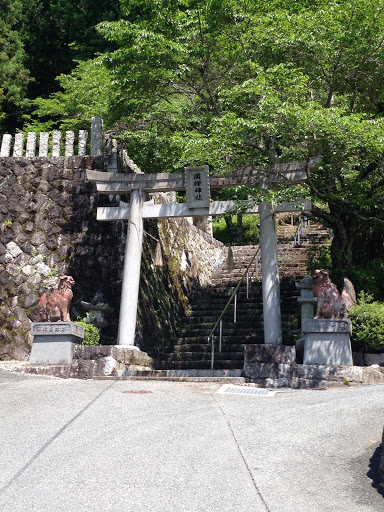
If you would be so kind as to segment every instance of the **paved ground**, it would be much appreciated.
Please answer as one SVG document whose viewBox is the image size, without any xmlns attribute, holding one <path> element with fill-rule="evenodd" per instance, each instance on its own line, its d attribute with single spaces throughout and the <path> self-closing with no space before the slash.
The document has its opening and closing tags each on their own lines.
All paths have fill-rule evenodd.
<svg viewBox="0 0 384 512">
<path fill-rule="evenodd" d="M 0 370 L 0 512 L 106 512 L 110 511 L 139 512 L 373 512 L 384 511 L 384 498 L 375 487 L 375 467 L 384 421 L 383 406 L 384 386 L 318 391 L 293 391 L 280 393 L 273 397 L 222 395 L 216 393 L 219 384 L 140 381 L 77 381 L 11 374 Z"/>
</svg>

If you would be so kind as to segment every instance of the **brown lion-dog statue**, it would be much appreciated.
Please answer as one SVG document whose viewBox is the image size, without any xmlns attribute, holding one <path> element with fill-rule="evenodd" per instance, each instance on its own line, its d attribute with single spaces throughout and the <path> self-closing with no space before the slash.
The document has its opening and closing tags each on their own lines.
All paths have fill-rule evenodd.
<svg viewBox="0 0 384 512">
<path fill-rule="evenodd" d="M 39 308 L 41 321 L 46 322 L 70 321 L 69 311 L 71 300 L 73 296 L 72 288 L 75 283 L 74 279 L 71 276 L 63 275 L 60 278 L 58 288 L 52 291 L 51 293 L 47 298 L 46 292 L 42 295 L 38 304 Z"/>
<path fill-rule="evenodd" d="M 325 318 L 329 319 L 340 318 L 346 318 L 348 315 L 348 311 L 352 305 L 356 303 L 356 295 L 353 285 L 349 279 L 344 278 L 344 287 L 341 295 L 334 284 L 332 282 L 327 271 L 323 269 L 319 269 L 314 272 L 313 277 L 314 282 L 313 293 L 316 298 L 317 296 L 317 309 L 315 318 Z"/>
<path fill-rule="evenodd" d="M 327 271 L 323 269 L 317 269 L 313 275 L 314 284 L 313 291 L 314 296 L 317 298 L 317 308 L 315 318 L 328 318 L 326 319 L 340 318 L 341 308 L 342 305 L 341 300 L 341 296 L 335 285 L 332 282 Z"/>
</svg>

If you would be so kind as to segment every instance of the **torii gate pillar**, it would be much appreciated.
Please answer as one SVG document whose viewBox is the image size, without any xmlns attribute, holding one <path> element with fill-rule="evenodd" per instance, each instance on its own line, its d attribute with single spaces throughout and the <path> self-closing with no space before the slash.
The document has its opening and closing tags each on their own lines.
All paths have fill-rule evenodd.
<svg viewBox="0 0 384 512">
<path fill-rule="evenodd" d="M 125 252 L 120 311 L 118 334 L 118 344 L 133 347 L 134 349 L 138 298 L 139 293 L 140 273 L 141 259 L 143 240 L 143 219 L 142 215 L 143 205 L 143 191 L 139 190 L 132 190 L 130 197 L 130 209 L 127 232 L 127 236 Z"/>
<path fill-rule="evenodd" d="M 259 204 L 260 226 L 260 239 L 262 270 L 262 285 L 263 307 L 264 329 L 264 343 L 270 345 L 275 345 L 282 344 L 281 312 L 280 305 L 280 291 L 279 276 L 278 253 L 276 230 L 275 217 L 271 204 L 267 202 L 263 202 Z"/>
</svg>

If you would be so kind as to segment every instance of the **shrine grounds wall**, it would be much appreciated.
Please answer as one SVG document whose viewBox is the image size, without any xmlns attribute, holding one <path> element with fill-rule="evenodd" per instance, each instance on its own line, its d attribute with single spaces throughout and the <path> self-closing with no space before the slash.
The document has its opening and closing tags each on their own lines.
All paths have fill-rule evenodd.
<svg viewBox="0 0 384 512">
<path fill-rule="evenodd" d="M 42 293 L 55 287 L 61 274 L 72 275 L 75 281 L 71 312 L 71 319 L 86 316 L 80 301 L 91 301 L 96 292 L 102 292 L 104 299 L 115 310 L 109 319 L 110 325 L 102 330 L 102 344 L 116 343 L 126 229 L 125 222 L 100 222 L 96 220 L 96 206 L 117 205 L 109 197 L 99 195 L 86 179 L 86 168 L 103 168 L 103 157 L 10 157 L 0 158 L 0 359 L 28 359 L 32 340 L 29 331 L 31 322 L 38 320 L 37 304 Z M 187 296 L 207 280 L 214 265 L 217 248 L 223 251 L 221 244 L 210 243 L 209 237 L 184 220 L 166 220 L 158 221 L 146 221 L 144 225 L 145 232 L 137 329 L 137 345 L 152 353 L 167 346 L 188 306 Z M 155 255 L 159 243 L 163 262 L 162 266 L 155 266 Z M 181 271 L 182 251 L 187 255 L 187 267 Z M 190 262 L 195 261 L 195 271 Z M 196 277 L 196 261 L 199 272 Z"/>
</svg>

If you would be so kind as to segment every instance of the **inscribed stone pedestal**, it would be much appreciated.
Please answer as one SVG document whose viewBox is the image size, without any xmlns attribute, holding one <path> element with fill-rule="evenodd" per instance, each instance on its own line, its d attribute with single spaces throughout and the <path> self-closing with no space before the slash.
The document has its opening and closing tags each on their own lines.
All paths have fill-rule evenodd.
<svg viewBox="0 0 384 512">
<path fill-rule="evenodd" d="M 303 332 L 305 335 L 304 358 L 303 364 L 308 365 L 312 364 L 317 365 L 353 365 L 350 339 L 351 327 L 351 321 L 348 319 L 336 319 L 332 320 L 324 319 L 312 319 L 304 321 Z"/>
<path fill-rule="evenodd" d="M 72 361 L 75 344 L 80 344 L 84 336 L 84 327 L 70 322 L 41 322 L 32 324 L 32 333 L 34 337 L 29 363 L 34 364 L 70 364 Z"/>
</svg>

